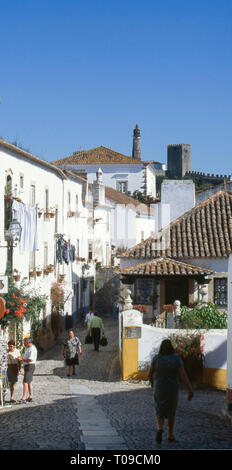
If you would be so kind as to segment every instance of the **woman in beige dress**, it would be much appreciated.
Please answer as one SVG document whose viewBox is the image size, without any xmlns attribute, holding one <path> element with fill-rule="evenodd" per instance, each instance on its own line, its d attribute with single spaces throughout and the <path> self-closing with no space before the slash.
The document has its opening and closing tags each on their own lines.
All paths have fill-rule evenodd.
<svg viewBox="0 0 232 470">
<path fill-rule="evenodd" d="M 14 391 L 15 389 L 15 385 L 18 380 L 18 377 L 21 366 L 22 358 L 19 350 L 15 348 L 15 342 L 11 339 L 8 343 L 8 350 L 7 359 L 8 367 L 7 372 L 8 380 L 10 384 L 10 391 L 11 395 L 10 400 L 13 404 L 15 401 L 13 398 Z"/>
</svg>

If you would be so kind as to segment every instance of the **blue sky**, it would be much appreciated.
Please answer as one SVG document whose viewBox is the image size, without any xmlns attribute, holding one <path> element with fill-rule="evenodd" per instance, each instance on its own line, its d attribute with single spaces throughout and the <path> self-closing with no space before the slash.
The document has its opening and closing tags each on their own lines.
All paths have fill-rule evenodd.
<svg viewBox="0 0 232 470">
<path fill-rule="evenodd" d="M 192 170 L 232 174 L 231 156 L 232 70 L 232 1 L 184 0 L 68 0 L 64 1 L 42 0 L 1 0 L 0 13 L 1 17 L 0 42 L 1 63 L 0 68 L 0 136 L 9 141 L 15 141 L 33 153 L 49 161 L 69 155 L 80 148 L 88 149 L 101 145 L 107 146 L 127 155 L 131 155 L 133 127 L 138 123 L 141 131 L 142 160 L 154 159 L 166 163 L 167 153 L 166 144 L 189 143 L 192 147 Z"/>
</svg>

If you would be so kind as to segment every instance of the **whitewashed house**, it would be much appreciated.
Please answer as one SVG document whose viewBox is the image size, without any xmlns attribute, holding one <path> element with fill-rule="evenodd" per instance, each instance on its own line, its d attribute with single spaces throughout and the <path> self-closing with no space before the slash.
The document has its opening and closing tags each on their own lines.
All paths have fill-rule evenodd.
<svg viewBox="0 0 232 470">
<path fill-rule="evenodd" d="M 88 240 L 91 212 L 89 211 L 87 181 L 69 171 L 63 171 L 55 166 L 5 141 L 0 138 L 0 160 L 1 164 L 0 181 L 0 274 L 5 274 L 8 262 L 12 264 L 12 272 L 21 276 L 19 283 L 25 278 L 29 282 L 29 286 L 32 290 L 48 296 L 48 301 L 43 313 L 44 322 L 50 321 L 52 310 L 50 294 L 52 285 L 61 275 L 65 277 L 63 281 L 67 301 L 64 306 L 64 315 L 75 316 L 82 311 L 88 309 L 91 304 L 94 290 L 95 268 L 94 262 L 87 263 L 90 258 L 90 249 Z M 7 236 L 12 214 L 20 221 L 23 228 L 21 241 L 11 249 L 7 241 Z M 59 247 L 63 244 L 68 250 L 68 258 L 59 257 Z M 98 253 L 98 260 L 104 264 L 106 260 L 106 255 L 101 249 Z M 25 221 L 25 212 L 30 221 Z"/>
<path fill-rule="evenodd" d="M 227 308 L 227 293 L 228 261 L 232 248 L 232 197 L 231 193 L 221 190 L 179 217 L 154 235 L 131 248 L 121 255 L 121 274 L 124 282 L 131 284 L 134 289 L 137 303 L 147 303 L 150 307 L 150 314 L 160 315 L 163 311 L 164 305 L 172 304 L 176 300 L 180 300 L 182 305 L 192 306 L 196 302 L 213 302 L 222 310 Z"/>
<path fill-rule="evenodd" d="M 52 162 L 59 167 L 80 172 L 81 171 L 86 171 L 88 175 L 88 182 L 93 183 L 96 173 L 100 167 L 103 173 L 102 180 L 103 184 L 123 193 L 128 193 L 133 194 L 134 191 L 139 191 L 146 196 L 150 196 L 156 199 L 156 173 L 164 172 L 165 165 L 159 162 L 153 161 L 141 161 L 140 138 L 140 131 L 137 125 L 134 131 L 132 157 L 124 155 L 104 146 L 97 147 L 93 149 L 85 151 L 83 150 L 75 152 L 70 156 Z"/>
<path fill-rule="evenodd" d="M 155 230 L 155 213 L 153 205 L 147 205 L 142 203 L 137 200 L 110 187 L 105 187 L 105 195 L 107 203 L 112 207 L 110 227 L 111 235 L 111 245 L 114 246 L 116 251 L 118 249 L 122 250 L 131 247 L 152 235 Z"/>
</svg>

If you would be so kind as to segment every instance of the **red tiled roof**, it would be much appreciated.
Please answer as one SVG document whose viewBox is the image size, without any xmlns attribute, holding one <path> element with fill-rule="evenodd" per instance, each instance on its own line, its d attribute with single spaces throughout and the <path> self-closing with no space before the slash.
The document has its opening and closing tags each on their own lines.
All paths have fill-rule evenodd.
<svg viewBox="0 0 232 470">
<path fill-rule="evenodd" d="M 130 157 L 114 151 L 114 150 L 102 146 L 87 150 L 81 150 L 73 153 L 73 155 L 57 160 L 52 163 L 57 164 L 91 164 L 112 163 L 141 163 L 141 162 Z"/>
<path fill-rule="evenodd" d="M 80 165 L 89 164 L 115 164 L 113 163 L 122 164 L 140 164 L 147 165 L 151 163 L 161 163 L 154 161 L 141 161 L 125 155 L 103 146 L 101 146 L 88 150 L 82 150 L 74 152 L 73 155 L 53 161 L 52 163 L 58 165 L 68 164 L 72 165 L 76 164 Z"/>
<path fill-rule="evenodd" d="M 178 258 L 227 257 L 232 251 L 232 193 L 221 190 L 171 223 L 161 231 L 125 252 L 121 257 L 152 258 L 162 256 L 166 256 L 170 258 Z"/>
<path fill-rule="evenodd" d="M 119 273 L 124 275 L 133 276 L 141 275 L 144 276 L 166 276 L 197 275 L 212 275 L 214 271 L 204 268 L 188 264 L 178 261 L 164 257 L 161 257 L 147 262 L 135 265 L 125 268 L 115 270 Z"/>
</svg>

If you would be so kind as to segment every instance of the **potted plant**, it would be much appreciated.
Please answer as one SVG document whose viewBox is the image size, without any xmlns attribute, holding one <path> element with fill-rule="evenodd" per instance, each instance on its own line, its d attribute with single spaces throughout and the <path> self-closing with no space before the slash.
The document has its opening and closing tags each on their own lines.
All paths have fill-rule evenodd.
<svg viewBox="0 0 232 470">
<path fill-rule="evenodd" d="M 43 209 L 38 209 L 38 217 L 40 218 L 41 217 L 43 213 Z"/>
<path fill-rule="evenodd" d="M 55 213 L 53 209 L 52 210 L 51 209 L 49 213 L 50 217 L 50 218 L 54 218 L 55 217 Z"/>
<path fill-rule="evenodd" d="M 42 270 L 40 266 L 39 265 L 36 269 L 36 276 L 39 277 L 42 275 Z"/>
<path fill-rule="evenodd" d="M 54 270 L 54 265 L 50 264 L 48 266 L 48 270 L 51 274 Z"/>
<path fill-rule="evenodd" d="M 66 215 L 70 218 L 73 217 L 75 213 L 71 211 L 68 211 L 68 215 Z"/>
<path fill-rule="evenodd" d="M 65 278 L 65 274 L 60 274 L 59 276 L 59 280 L 62 282 Z"/>
<path fill-rule="evenodd" d="M 14 269 L 14 275 L 13 276 L 15 281 L 18 282 L 20 280 L 21 276 L 21 275 L 17 269 Z"/>
<path fill-rule="evenodd" d="M 29 278 L 31 279 L 35 279 L 36 275 L 36 273 L 35 269 L 29 272 Z"/>
<path fill-rule="evenodd" d="M 45 211 L 44 213 L 44 217 L 45 219 L 49 219 L 50 217 L 50 212 L 49 211 Z"/>
</svg>

